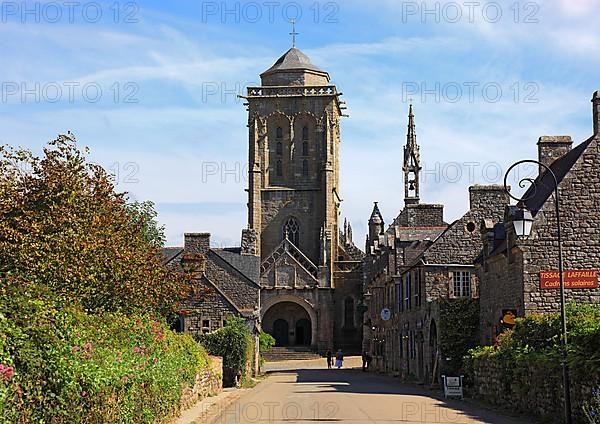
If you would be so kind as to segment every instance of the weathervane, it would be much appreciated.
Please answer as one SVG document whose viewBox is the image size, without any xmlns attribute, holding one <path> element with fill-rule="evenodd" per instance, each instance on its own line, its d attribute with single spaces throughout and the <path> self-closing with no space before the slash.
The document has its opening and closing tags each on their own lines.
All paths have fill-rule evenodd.
<svg viewBox="0 0 600 424">
<path fill-rule="evenodd" d="M 296 32 L 295 28 L 296 20 L 294 19 L 291 20 L 292 26 L 292 32 L 288 34 L 292 36 L 292 47 L 295 48 L 296 42 L 296 36 L 300 34 Z"/>
</svg>

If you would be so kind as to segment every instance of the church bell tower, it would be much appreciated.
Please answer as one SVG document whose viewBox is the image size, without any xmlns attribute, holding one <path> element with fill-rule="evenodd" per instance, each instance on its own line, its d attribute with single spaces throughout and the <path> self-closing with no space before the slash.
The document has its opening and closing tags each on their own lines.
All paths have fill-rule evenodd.
<svg viewBox="0 0 600 424">
<path fill-rule="evenodd" d="M 333 282 L 331 262 L 335 260 L 338 242 L 339 184 L 339 160 L 341 104 L 336 86 L 330 83 L 329 74 L 315 66 L 303 52 L 293 47 L 277 60 L 273 66 L 261 74 L 261 86 L 247 88 L 246 104 L 248 113 L 249 150 L 248 227 L 256 232 L 260 248 L 262 283 L 276 287 L 288 284 L 293 272 L 293 284 L 309 284 L 311 281 L 299 283 L 300 275 L 306 271 L 314 277 L 316 286 L 332 288 Z M 295 270 L 275 265 L 285 250 L 295 259 L 287 259 Z"/>
</svg>

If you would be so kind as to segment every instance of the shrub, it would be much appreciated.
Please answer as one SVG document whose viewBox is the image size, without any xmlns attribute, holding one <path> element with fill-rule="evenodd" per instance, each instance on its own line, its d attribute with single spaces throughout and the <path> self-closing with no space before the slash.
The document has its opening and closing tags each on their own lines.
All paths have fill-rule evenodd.
<svg viewBox="0 0 600 424">
<path fill-rule="evenodd" d="M 178 414 L 183 387 L 193 385 L 197 372 L 208 365 L 207 353 L 187 335 L 179 335 L 169 330 L 166 325 L 150 316 L 139 315 L 130 318 L 117 313 L 108 313 L 92 316 L 76 308 L 58 309 L 53 305 L 35 299 L 21 300 L 20 312 L 29 312 L 18 321 L 7 319 L 5 311 L 0 311 L 0 364 L 14 367 L 14 376 L 0 380 L 0 412 L 4 422 L 22 423 L 27 422 L 104 422 L 108 423 L 125 422 L 151 423 L 164 421 Z"/>
<path fill-rule="evenodd" d="M 251 333 L 247 326 L 244 317 L 229 316 L 226 321 L 226 326 L 210 333 L 197 336 L 198 342 L 204 346 L 211 355 L 219 356 L 223 357 L 224 379 L 224 386 L 234 385 L 239 382 L 235 379 L 246 377 L 249 370 L 251 371 L 252 364 L 248 365 L 253 358 L 253 354 L 254 346 Z"/>
<path fill-rule="evenodd" d="M 263 353 L 267 351 L 272 347 L 275 345 L 276 341 L 274 337 L 268 333 L 267 333 L 262 330 L 261 329 L 259 336 L 259 349 L 260 353 Z"/>
</svg>

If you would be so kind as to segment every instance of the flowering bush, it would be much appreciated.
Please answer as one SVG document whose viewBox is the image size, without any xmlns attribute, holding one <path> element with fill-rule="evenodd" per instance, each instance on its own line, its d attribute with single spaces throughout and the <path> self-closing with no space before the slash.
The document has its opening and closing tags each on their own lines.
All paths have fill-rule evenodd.
<svg viewBox="0 0 600 424">
<path fill-rule="evenodd" d="M 208 365 L 207 354 L 190 336 L 173 333 L 161 322 L 150 316 L 139 315 L 130 318 L 116 313 L 91 316 L 77 309 L 56 310 L 50 305 L 37 302 L 30 307 L 39 308 L 29 324 L 25 320 L 15 323 L 0 314 L 0 364 L 0 414 L 5 422 L 133 422 L 140 423 L 160 422 L 177 415 L 179 410 L 182 388 L 193 385 L 197 371 Z"/>
</svg>

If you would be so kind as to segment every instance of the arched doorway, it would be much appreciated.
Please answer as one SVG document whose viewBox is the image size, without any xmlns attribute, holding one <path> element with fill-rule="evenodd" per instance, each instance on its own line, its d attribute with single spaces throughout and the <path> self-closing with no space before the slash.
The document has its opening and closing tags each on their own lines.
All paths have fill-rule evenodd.
<svg viewBox="0 0 600 424">
<path fill-rule="evenodd" d="M 289 343 L 289 325 L 287 321 L 283 319 L 278 319 L 274 321 L 273 326 L 272 336 L 276 339 L 276 346 L 287 346 Z"/>
<path fill-rule="evenodd" d="M 306 346 L 310 345 L 311 341 L 311 325 L 309 319 L 302 318 L 296 322 L 295 341 L 297 345 Z"/>
<path fill-rule="evenodd" d="M 307 303 L 307 308 L 298 302 L 302 299 L 290 301 L 282 301 L 276 302 L 274 298 L 271 304 L 267 303 L 265 307 L 261 321 L 261 325 L 264 331 L 272 335 L 276 340 L 278 346 L 311 346 L 315 345 L 315 328 L 314 313 Z"/>
</svg>

